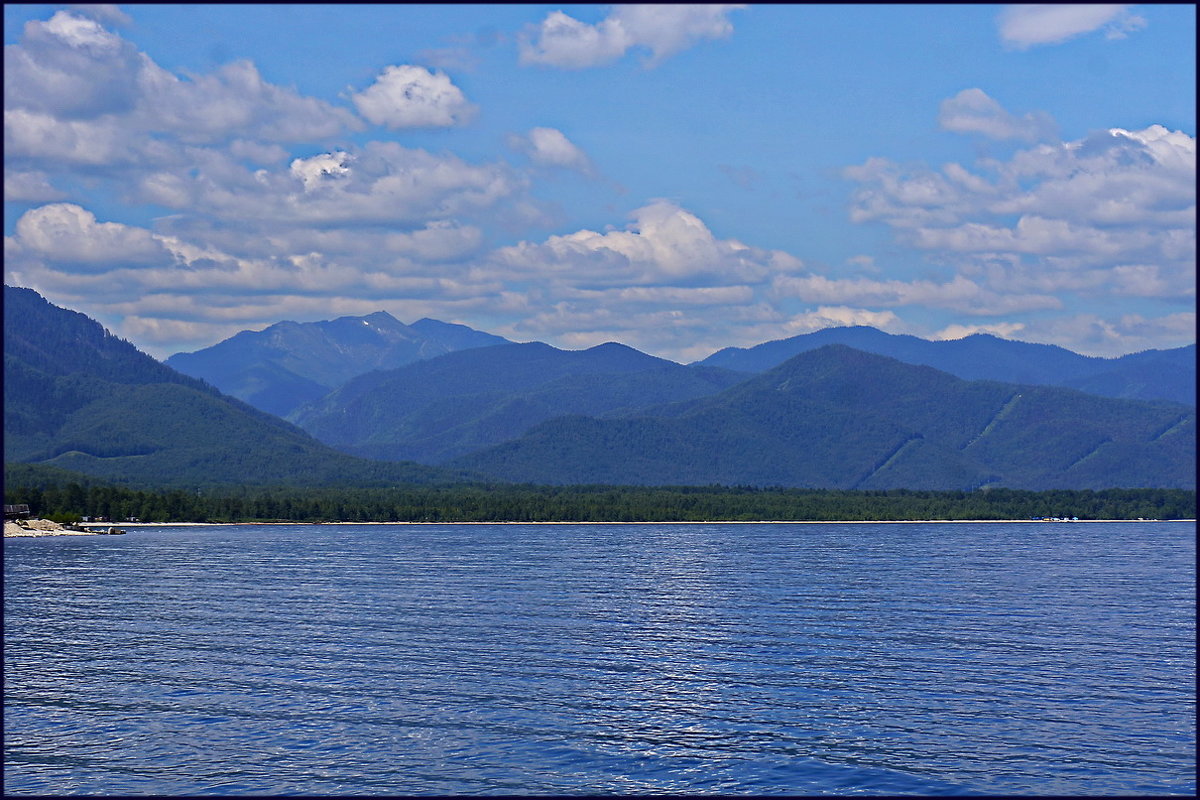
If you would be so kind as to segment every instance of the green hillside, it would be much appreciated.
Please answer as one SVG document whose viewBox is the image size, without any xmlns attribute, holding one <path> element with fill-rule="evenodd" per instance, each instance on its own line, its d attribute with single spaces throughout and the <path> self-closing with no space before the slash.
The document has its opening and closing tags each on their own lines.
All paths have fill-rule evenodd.
<svg viewBox="0 0 1200 800">
<path fill-rule="evenodd" d="M 371 462 L 337 452 L 284 421 L 228 397 L 200 381 L 174 372 L 103 329 L 101 325 L 81 314 L 53 306 L 31 290 L 5 286 L 5 461 L 48 465 L 102 478 L 146 485 L 211 486 L 249 483 L 307 485 L 347 484 L 368 485 L 454 480 L 460 475 L 417 465 Z"/>
<path fill-rule="evenodd" d="M 697 363 L 755 373 L 764 372 L 797 355 L 832 344 L 839 344 L 911 364 L 929 366 L 967 380 L 995 380 L 1001 382 L 1065 387 L 1109 397 L 1148 400 L 1166 400 L 1196 406 L 1196 356 L 1194 344 L 1169 350 L 1151 350 L 1113 358 L 1088 357 L 1053 345 L 1008 340 L 987 334 L 975 334 L 956 340 L 931 341 L 908 335 L 889 334 L 864 325 L 828 328 L 747 348 L 727 347 Z"/>
<path fill-rule="evenodd" d="M 836 344 L 798 355 L 778 367 L 719 394 L 620 419 L 565 417 L 540 424 L 521 439 L 455 460 L 451 464 L 511 481 L 557 484 L 587 483 L 768 485 L 849 489 L 969 489 L 991 486 L 1031 489 L 1099 489 L 1113 487 L 1195 487 L 1195 411 L 1179 404 L 1102 398 L 1067 389 L 965 381 L 927 367 L 913 366 Z"/>
<path fill-rule="evenodd" d="M 565 351 L 540 343 L 506 345 L 456 352 L 391 370 L 373 372 L 353 380 L 291 418 L 320 441 L 364 457 L 437 463 L 518 437 L 536 424 L 565 414 L 608 415 L 636 410 L 647 406 L 710 395 L 745 379 L 741 374 L 717 368 L 685 367 L 612 342 L 581 351 Z"/>
</svg>

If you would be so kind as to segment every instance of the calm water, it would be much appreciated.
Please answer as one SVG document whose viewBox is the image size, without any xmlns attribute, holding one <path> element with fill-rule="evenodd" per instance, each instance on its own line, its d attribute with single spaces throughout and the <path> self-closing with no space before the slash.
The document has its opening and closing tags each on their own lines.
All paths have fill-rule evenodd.
<svg viewBox="0 0 1200 800">
<path fill-rule="evenodd" d="M 539 793 L 1195 793 L 1195 640 L 1194 523 L 1011 524 L 246 526 L 131 530 L 126 536 L 5 539 L 5 793 L 245 793 L 470 794 Z"/>
</svg>

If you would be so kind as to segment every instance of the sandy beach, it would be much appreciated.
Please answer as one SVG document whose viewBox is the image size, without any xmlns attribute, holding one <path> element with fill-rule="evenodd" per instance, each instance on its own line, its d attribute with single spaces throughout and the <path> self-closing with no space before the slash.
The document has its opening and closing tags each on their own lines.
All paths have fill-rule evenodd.
<svg viewBox="0 0 1200 800">
<path fill-rule="evenodd" d="M 35 537 L 65 535 L 97 535 L 99 531 L 73 529 L 52 521 L 40 519 L 6 520 L 4 524 L 4 537 Z"/>
</svg>

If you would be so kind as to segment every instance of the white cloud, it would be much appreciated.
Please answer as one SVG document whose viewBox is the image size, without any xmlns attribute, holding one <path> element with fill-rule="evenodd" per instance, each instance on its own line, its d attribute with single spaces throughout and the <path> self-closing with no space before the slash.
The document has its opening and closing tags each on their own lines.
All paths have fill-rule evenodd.
<svg viewBox="0 0 1200 800">
<path fill-rule="evenodd" d="M 796 297 L 809 303 L 842 303 L 880 307 L 920 306 L 947 309 L 974 315 L 990 315 L 1032 310 L 1061 308 L 1062 304 L 1056 297 L 1045 295 L 1002 293 L 988 290 L 960 274 L 943 283 L 926 280 L 907 281 L 895 280 L 880 281 L 863 278 L 831 279 L 821 275 L 810 274 L 798 276 L 777 276 L 773 282 L 773 289 L 780 297 Z"/>
<path fill-rule="evenodd" d="M 323 186 L 327 186 L 330 180 L 335 180 L 340 176 L 345 176 L 350 173 L 350 169 L 347 165 L 351 158 L 346 152 L 340 152 L 320 154 L 307 159 L 296 159 L 291 162 L 290 169 L 291 173 L 303 183 L 305 193 Z"/>
<path fill-rule="evenodd" d="M 846 264 L 860 273 L 878 274 L 880 269 L 876 262 L 875 257 L 869 255 L 861 254 L 846 259 Z"/>
<path fill-rule="evenodd" d="M 1148 317 L 1138 314 L 1129 314 L 1108 318 L 1093 314 L 1082 314 L 1030 321 L 1021 332 L 1021 340 L 1055 344 L 1085 355 L 1110 358 L 1144 350 L 1174 348 L 1194 343 L 1197 319 L 1194 310 L 1157 317 Z"/>
<path fill-rule="evenodd" d="M 1043 112 L 1032 112 L 1019 119 L 1009 113 L 996 101 L 978 88 L 964 89 L 953 97 L 942 101 L 939 116 L 939 124 L 943 129 L 960 133 L 979 133 L 993 139 L 1016 139 L 1032 142 L 1056 138 L 1056 126 L 1052 118 Z"/>
<path fill-rule="evenodd" d="M 1023 49 L 1038 45 L 1061 43 L 1077 36 L 1107 27 L 1107 38 L 1123 38 L 1128 31 L 1136 30 L 1146 25 L 1144 19 L 1129 12 L 1130 6 L 1125 4 L 1025 4 L 1007 6 L 1000 15 L 999 22 L 1001 40 L 1008 46 Z"/>
<path fill-rule="evenodd" d="M 714 306 L 740 305 L 750 302 L 754 295 L 752 286 L 715 286 L 697 287 L 647 286 L 624 287 L 600 290 L 568 290 L 565 294 L 577 298 L 589 300 L 605 306 L 612 304 L 633 305 Z"/>
<path fill-rule="evenodd" d="M 428 224 L 425 228 L 409 233 L 391 233 L 386 235 L 385 245 L 390 251 L 404 253 L 427 263 L 433 262 L 458 260 L 477 252 L 484 243 L 483 233 L 479 228 L 448 221 L 436 221 Z"/>
<path fill-rule="evenodd" d="M 5 45 L 5 125 L 22 124 L 27 128 L 35 122 L 53 141 L 73 137 L 86 141 L 94 139 L 89 124 L 117 137 L 138 152 L 149 135 L 167 133 L 183 142 L 198 144 L 224 143 L 231 138 L 276 141 L 321 141 L 363 125 L 350 111 L 264 81 L 253 64 L 246 61 L 231 63 L 212 73 L 183 79 L 158 66 L 154 61 L 95 20 L 60 10 L 49 20 L 27 22 L 20 43 Z M 31 140 L 20 154 L 28 157 L 49 159 L 62 157 L 62 145 L 39 147 Z M 97 146 L 82 145 L 79 150 L 96 151 Z M 159 151 L 172 146 L 159 142 Z"/>
<path fill-rule="evenodd" d="M 1000 322 L 988 324 L 976 325 L 952 324 L 932 334 L 929 338 L 935 341 L 944 341 L 961 339 L 976 334 L 990 334 L 1002 338 L 1011 338 L 1026 328 L 1025 324 L 1019 323 Z"/>
<path fill-rule="evenodd" d="M 1008 161 L 981 159 L 975 172 L 951 163 L 938 171 L 922 165 L 903 167 L 876 157 L 843 173 L 860 185 L 851 202 L 851 220 L 862 222 L 880 220 L 895 228 L 901 240 L 983 278 L 984 285 L 997 292 L 1077 290 L 1160 297 L 1195 296 L 1195 138 L 1154 124 L 1142 130 L 1110 129 L 1076 141 L 1047 143 L 1016 152 Z M 1150 274 L 1133 266 L 1155 264 L 1154 279 L 1133 287 L 1133 276 Z"/>
<path fill-rule="evenodd" d="M 50 115 L 23 109 L 4 109 L 5 154 L 10 159 L 27 159 L 46 168 L 61 167 L 65 164 L 106 166 L 127 164 L 140 160 L 155 160 L 165 147 L 156 147 L 135 134 L 129 135 L 112 116 L 89 120 L 60 120 Z"/>
<path fill-rule="evenodd" d="M 66 194 L 54 188 L 50 183 L 48 177 L 45 173 L 38 171 L 23 172 L 6 170 L 4 176 L 4 201 L 45 202 L 66 198 Z"/>
<path fill-rule="evenodd" d="M 552 236 L 543 244 L 522 243 L 498 250 L 493 259 L 500 268 L 513 273 L 568 277 L 577 284 L 599 286 L 669 282 L 679 285 L 712 280 L 758 282 L 776 271 L 797 269 L 801 262 L 782 251 L 770 251 L 749 247 L 734 239 L 718 240 L 698 217 L 670 202 L 659 200 L 633 212 L 634 222 L 624 231 L 613 230 L 603 233 L 585 230 L 562 236 Z"/>
<path fill-rule="evenodd" d="M 19 250 L 35 258 L 43 258 L 84 271 L 107 271 L 128 266 L 169 264 L 174 260 L 165 247 L 149 232 L 143 229 L 112 222 L 98 223 L 94 214 L 75 204 L 57 203 L 29 210 L 16 222 L 14 242 Z"/>
<path fill-rule="evenodd" d="M 289 151 L 276 144 L 268 144 L 242 139 L 234 139 L 229 146 L 229 152 L 233 157 L 245 160 L 255 164 L 266 165 L 277 163 L 287 158 Z"/>
<path fill-rule="evenodd" d="M 566 137 L 562 132 L 553 128 L 537 127 L 530 130 L 527 136 L 510 136 L 509 143 L 514 149 L 527 153 L 532 161 L 537 164 L 577 170 L 586 173 L 592 173 L 592 165 L 586 154 Z"/>
<path fill-rule="evenodd" d="M 184 142 L 201 144 L 221 142 L 233 138 L 277 142 L 308 142 L 325 140 L 362 126 L 349 111 L 264 81 L 251 61 L 238 61 L 225 65 L 213 73 L 184 80 L 161 68 L 144 55 L 138 77 L 138 114 L 133 123 L 146 130 L 170 132 Z"/>
<path fill-rule="evenodd" d="M 453 219 L 491 209 L 524 191 L 529 181 L 504 163 L 474 165 L 449 154 L 436 155 L 390 142 L 369 142 L 364 146 L 329 152 L 294 161 L 286 167 L 264 168 L 253 171 L 216 150 L 193 151 L 191 164 L 155 173 L 153 182 L 143 178 L 138 187 L 141 198 L 195 215 L 205 215 L 240 228 L 263 224 L 283 226 L 392 223 L 419 226 L 433 220 Z"/>
<path fill-rule="evenodd" d="M 127 26 L 132 24 L 132 20 L 115 4 L 95 3 L 97 4 L 73 4 L 69 6 L 70 10 L 83 16 L 90 17 L 99 21 L 119 26 Z"/>
<path fill-rule="evenodd" d="M 442 72 L 432 72 L 422 67 L 410 65 L 387 66 L 371 87 L 350 97 L 361 114 L 372 123 L 394 129 L 421 127 L 446 127 L 464 123 L 474 115 L 476 108 L 468 102 L 460 89 Z"/>
<path fill-rule="evenodd" d="M 632 44 L 631 38 L 616 19 L 610 17 L 594 25 L 588 25 L 573 18 L 560 11 L 554 11 L 547 16 L 536 33 L 526 33 L 520 40 L 520 63 L 525 64 L 539 64 L 567 68 L 580 68 L 596 66 L 614 61 L 621 57 Z"/>
<path fill-rule="evenodd" d="M 793 316 L 780 326 L 780 336 L 789 337 L 834 327 L 867 326 L 894 333 L 906 332 L 907 326 L 893 311 L 880 311 L 844 306 L 819 306 L 816 310 Z"/>
<path fill-rule="evenodd" d="M 727 14 L 746 6 L 714 4 L 677 5 L 616 5 L 610 15 L 594 25 L 581 22 L 560 11 L 551 12 L 540 25 L 527 30 L 519 39 L 521 64 L 537 64 L 565 68 L 582 68 L 602 65 L 619 59 L 631 48 L 643 48 L 651 51 L 646 63 L 651 66 L 706 39 L 716 39 L 728 37 L 734 31 Z"/>
<path fill-rule="evenodd" d="M 4 45 L 4 100 L 6 109 L 21 109 L 73 119 L 89 119 L 103 114 L 131 112 L 137 100 L 137 75 L 141 60 L 134 46 L 106 30 L 93 20 L 64 11 L 57 11 L 49 21 L 30 21 L 26 23 L 20 43 Z"/>
</svg>

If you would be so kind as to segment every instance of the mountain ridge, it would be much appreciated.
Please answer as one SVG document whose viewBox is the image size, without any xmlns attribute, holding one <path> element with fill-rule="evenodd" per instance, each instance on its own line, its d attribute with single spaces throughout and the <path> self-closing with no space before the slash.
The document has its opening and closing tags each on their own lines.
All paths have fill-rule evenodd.
<svg viewBox="0 0 1200 800">
<path fill-rule="evenodd" d="M 203 381 L 179 373 L 143 353 L 85 315 L 55 306 L 32 290 L 4 286 L 5 415 L 5 461 L 40 464 L 80 472 L 100 478 L 150 485 L 185 485 L 191 487 L 227 484 L 329 485 L 344 482 L 366 485 L 454 480 L 457 473 L 416 465 L 366 461 L 335 451 L 284 420 L 221 393 Z"/>
<path fill-rule="evenodd" d="M 763 372 L 798 354 L 829 344 L 842 344 L 909 363 L 931 366 L 967 380 L 990 378 L 1007 382 L 1063 386 L 1112 397 L 1131 399 L 1160 399 L 1196 405 L 1195 344 L 1167 350 L 1150 349 L 1111 359 L 1081 355 L 1060 346 L 1006 339 L 979 332 L 960 339 L 935 341 L 904 334 L 891 334 L 866 326 L 847 326 L 830 328 L 743 348 L 727 347 L 693 364 L 720 366 L 746 372 Z"/>
<path fill-rule="evenodd" d="M 1179 403 L 1102 398 L 1066 388 L 964 380 L 944 372 L 835 344 L 796 355 L 783 364 L 717 394 L 616 419 L 562 417 L 537 425 L 521 438 L 450 461 L 449 465 L 516 482 L 766 485 L 847 489 L 972 489 L 990 486 L 1027 489 L 1100 488 L 1129 485 L 1195 486 L 1195 410 Z"/>
<path fill-rule="evenodd" d="M 521 435 L 530 425 L 566 413 L 608 414 L 649 404 L 699 396 L 731 385 L 743 376 L 725 370 L 687 367 L 612 341 L 580 351 L 561 350 L 539 341 L 454 352 L 387 371 L 375 371 L 353 379 L 318 401 L 304 406 L 288 418 L 317 438 L 342 450 L 367 457 L 439 463 L 465 452 Z"/>
<path fill-rule="evenodd" d="M 285 319 L 259 331 L 242 331 L 209 347 L 189 353 L 175 353 L 163 362 L 182 373 L 206 380 L 215 387 L 262 410 L 284 418 L 305 403 L 316 400 L 352 378 L 373 370 L 393 368 L 458 350 L 509 343 L 506 339 L 461 325 L 424 318 L 410 327 L 383 310 L 357 317 L 345 316 L 330 320 L 302 323 Z"/>
</svg>

